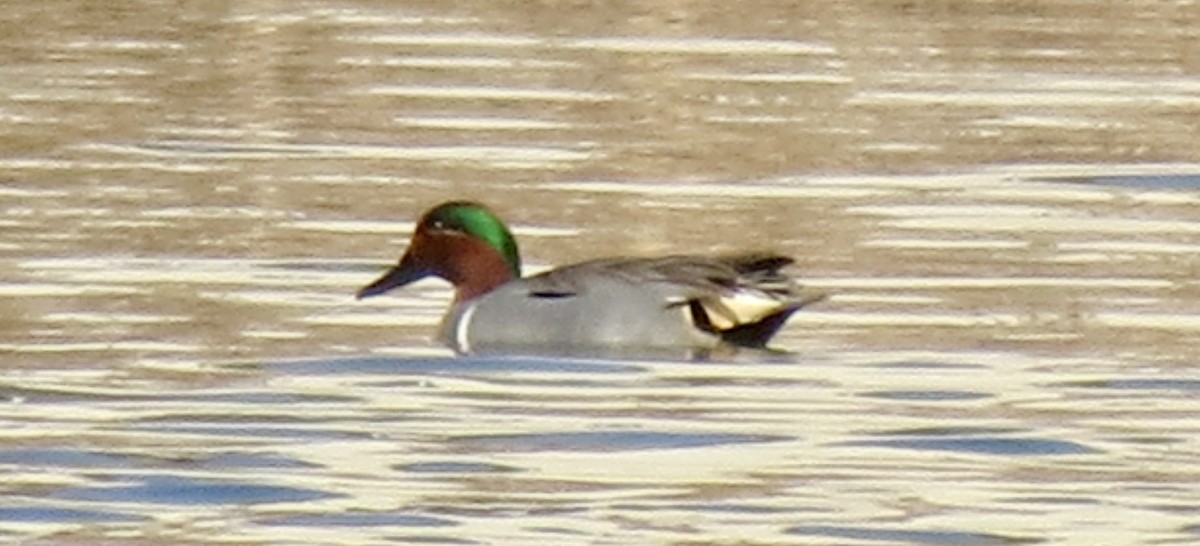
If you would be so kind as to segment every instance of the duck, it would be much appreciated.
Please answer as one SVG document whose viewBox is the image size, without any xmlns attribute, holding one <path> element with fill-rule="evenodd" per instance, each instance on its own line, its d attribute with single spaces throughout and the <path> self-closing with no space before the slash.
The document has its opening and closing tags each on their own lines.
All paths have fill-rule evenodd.
<svg viewBox="0 0 1200 546">
<path fill-rule="evenodd" d="M 438 340 L 460 355 L 480 353 L 569 354 L 652 353 L 681 351 L 694 357 L 738 349 L 768 349 L 767 343 L 795 312 L 825 296 L 821 294 L 803 295 L 796 279 L 780 271 L 794 259 L 771 252 L 745 252 L 718 256 L 686 255 L 599 258 L 555 268 L 530 276 L 522 276 L 519 248 L 508 226 L 490 209 L 479 202 L 458 200 L 442 203 L 425 212 L 417 222 L 411 241 L 397 264 L 356 292 L 356 299 L 374 297 L 432 275 L 453 284 L 455 296 L 439 327 Z"/>
</svg>

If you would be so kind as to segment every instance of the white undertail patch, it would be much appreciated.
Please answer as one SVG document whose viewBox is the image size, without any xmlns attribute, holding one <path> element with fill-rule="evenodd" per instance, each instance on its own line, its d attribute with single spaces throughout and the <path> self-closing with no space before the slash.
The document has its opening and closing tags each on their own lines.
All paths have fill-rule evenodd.
<svg viewBox="0 0 1200 546">
<path fill-rule="evenodd" d="M 741 325 L 755 322 L 780 309 L 782 305 L 780 300 L 758 291 L 748 290 L 740 290 L 722 297 L 701 301 L 712 325 L 719 330 L 726 330 Z"/>
</svg>

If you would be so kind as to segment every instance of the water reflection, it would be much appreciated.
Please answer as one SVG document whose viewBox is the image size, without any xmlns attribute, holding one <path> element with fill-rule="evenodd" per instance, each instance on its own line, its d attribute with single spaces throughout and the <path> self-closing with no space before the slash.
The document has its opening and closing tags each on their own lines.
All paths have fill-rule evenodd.
<svg viewBox="0 0 1200 546">
<path fill-rule="evenodd" d="M 799 526 L 788 529 L 788 533 L 805 536 L 815 536 L 842 539 L 859 539 L 869 543 L 873 542 L 933 545 L 977 545 L 982 546 L 995 545 L 1036 544 L 1044 541 L 1038 539 L 959 531 L 917 531 L 896 529 L 861 527 L 809 526 Z"/>
<path fill-rule="evenodd" d="M 302 502 L 329 498 L 336 495 L 296 488 L 206 480 L 197 480 L 182 476 L 159 476 L 123 479 L 117 482 L 133 482 L 128 485 L 107 484 L 97 487 L 75 487 L 58 490 L 53 497 L 87 502 L 114 503 L 208 505 L 250 505 L 266 503 Z"/>
<path fill-rule="evenodd" d="M 1085 491 L 1061 495 L 1095 479 L 1096 464 L 1135 474 L 1143 465 L 1124 453 L 1158 449 L 1158 442 L 1115 443 L 1102 423 L 1103 407 L 1089 407 L 1087 393 L 1152 389 L 1189 390 L 1189 380 L 1144 381 L 1110 374 L 1111 382 L 1044 380 L 1071 374 L 1094 374 L 1119 362 L 1058 360 L 1006 354 L 928 353 L 905 355 L 861 353 L 776 363 L 567 360 L 536 358 L 357 357 L 227 365 L 230 379 L 172 394 L 155 393 L 158 383 L 125 384 L 124 394 L 75 392 L 66 385 L 58 397 L 36 397 L 4 409 L 8 422 L 63 422 L 62 412 L 83 406 L 105 412 L 71 448 L 52 438 L 34 440 L 37 446 L 0 450 L 0 465 L 13 470 L 10 491 L 29 505 L 0 512 L 0 522 L 64 523 L 71 514 L 97 525 L 124 525 L 154 516 L 149 507 L 186 506 L 192 509 L 263 506 L 266 512 L 250 511 L 243 522 L 268 536 L 292 536 L 288 529 L 335 528 L 422 528 L 425 539 L 450 540 L 477 532 L 486 521 L 511 520 L 527 537 L 591 536 L 586 514 L 614 509 L 638 520 L 712 515 L 705 527 L 715 532 L 744 525 L 767 525 L 773 533 L 912 543 L 1019 543 L 1049 539 L 1035 529 L 1001 517 L 994 529 L 1025 529 L 1016 533 L 979 532 L 969 516 L 935 525 L 853 524 L 872 512 L 893 509 L 889 490 L 927 480 L 932 489 L 909 492 L 910 502 L 942 502 L 938 477 L 957 476 L 958 491 L 971 491 L 987 482 L 1004 486 L 972 502 L 973 510 L 1024 499 L 1067 499 L 1072 502 L 1026 501 L 1024 513 L 1061 518 L 1093 497 Z M 1185 444 L 1170 418 L 1142 421 L 1137 435 Z M 1059 410 L 1089 416 L 1083 422 L 1046 426 L 1045 419 Z M 67 476 L 69 482 L 46 488 L 48 476 Z M 1061 392 L 1067 397 L 1048 407 L 1046 395 Z M 1184 466 L 1161 466 L 1164 475 L 1186 471 Z M 611 502 L 630 495 L 640 502 Z"/>
</svg>

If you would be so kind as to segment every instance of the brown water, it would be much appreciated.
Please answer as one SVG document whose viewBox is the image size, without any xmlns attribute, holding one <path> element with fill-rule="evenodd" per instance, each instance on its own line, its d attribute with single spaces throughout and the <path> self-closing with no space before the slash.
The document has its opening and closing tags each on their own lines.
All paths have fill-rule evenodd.
<svg viewBox="0 0 1200 546">
<path fill-rule="evenodd" d="M 0 534 L 33 543 L 434 543 L 1067 544 L 1185 543 L 1200 540 L 1200 372 L 1200 147 L 1200 12 L 1192 2 L 716 3 L 588 4 L 322 2 L 4 4 L 0 31 L 0 351 L 5 369 L 0 410 Z M 429 340 L 450 293 L 434 280 L 385 298 L 356 303 L 351 294 L 401 252 L 415 216 L 437 201 L 463 197 L 486 201 L 512 223 L 533 269 L 603 255 L 771 248 L 797 257 L 797 273 L 832 298 L 794 318 L 776 342 L 791 357 L 719 363 L 453 359 Z"/>
</svg>

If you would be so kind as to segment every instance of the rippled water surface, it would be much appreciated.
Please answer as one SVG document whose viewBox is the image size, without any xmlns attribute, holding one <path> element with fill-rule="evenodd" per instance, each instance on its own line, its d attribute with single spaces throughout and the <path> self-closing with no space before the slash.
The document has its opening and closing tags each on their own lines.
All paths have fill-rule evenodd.
<svg viewBox="0 0 1200 546">
<path fill-rule="evenodd" d="M 1194 2 L 790 2 L 621 4 L 321 2 L 164 3 L 8 2 L 0 29 L 0 288 L 0 539 L 26 544 L 1186 544 L 1200 541 L 1200 199 L 1200 22 Z M 430 341 L 451 291 L 435 280 L 359 303 L 352 294 L 398 256 L 422 209 L 452 197 L 485 200 L 513 225 L 530 270 L 602 255 L 773 249 L 797 257 L 796 274 L 830 298 L 794 317 L 775 342 L 781 353 L 745 354 L 709 361 L 528 357 L 455 357 Z"/>
</svg>

